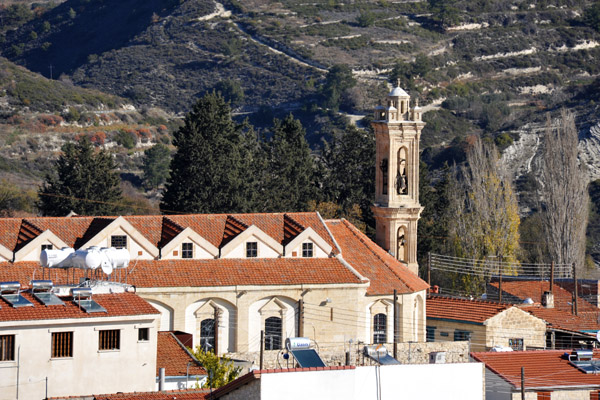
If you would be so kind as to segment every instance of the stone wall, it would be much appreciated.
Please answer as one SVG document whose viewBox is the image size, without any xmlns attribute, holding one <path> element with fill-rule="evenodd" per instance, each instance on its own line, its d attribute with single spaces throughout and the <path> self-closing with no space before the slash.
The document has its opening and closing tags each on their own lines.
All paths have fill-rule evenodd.
<svg viewBox="0 0 600 400">
<path fill-rule="evenodd" d="M 424 364 L 429 363 L 429 354 L 433 352 L 445 352 L 445 363 L 460 363 L 469 361 L 469 348 L 467 340 L 458 342 L 436 342 L 402 343 L 397 343 L 397 359 L 403 364 Z M 350 350 L 350 364 L 358 366 L 367 365 L 373 365 L 376 363 L 362 355 L 363 344 L 358 346 L 356 345 L 335 348 L 331 347 L 316 349 L 326 365 L 331 366 L 345 365 L 346 356 L 346 352 Z M 287 360 L 283 358 L 286 350 L 279 351 L 264 351 L 263 369 L 278 368 L 291 368 L 295 367 L 292 357 Z M 247 368 L 252 367 L 259 368 L 260 362 L 260 352 L 245 352 L 243 353 L 229 353 L 225 356 L 238 360 L 243 360 L 248 361 Z M 385 346 L 393 357 L 393 344 L 385 344 Z"/>
</svg>

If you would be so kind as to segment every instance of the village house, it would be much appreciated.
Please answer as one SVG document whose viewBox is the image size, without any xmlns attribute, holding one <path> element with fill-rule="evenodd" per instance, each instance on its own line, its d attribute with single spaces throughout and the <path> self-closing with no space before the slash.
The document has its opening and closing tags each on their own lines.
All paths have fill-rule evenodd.
<svg viewBox="0 0 600 400">
<path fill-rule="evenodd" d="M 21 292 L 19 282 L 0 283 L 0 388 L 0 400 L 25 399 L 40 399 L 55 396 L 69 396 L 111 391 L 148 391 L 154 389 L 156 376 L 156 352 L 159 312 L 135 293 L 96 294 L 86 298 L 86 292 L 58 297 L 49 291 L 47 282 L 42 286 L 35 280 L 33 288 Z"/>
<path fill-rule="evenodd" d="M 597 372 L 600 355 L 599 351 L 581 351 L 546 350 L 542 351 L 507 352 L 508 353 L 491 352 L 471 353 L 474 360 L 485 364 L 485 394 L 487 400 L 521 400 L 523 387 L 526 400 L 557 400 L 561 399 L 582 400 L 598 400 L 600 391 L 600 376 Z"/>
<path fill-rule="evenodd" d="M 431 295 L 427 299 L 427 340 L 432 342 L 437 341 L 452 341 L 469 340 L 472 351 L 485 351 L 497 347 L 506 347 L 516 350 L 525 350 L 529 348 L 546 348 L 546 322 L 514 305 L 474 299 L 465 299 Z"/>
</svg>

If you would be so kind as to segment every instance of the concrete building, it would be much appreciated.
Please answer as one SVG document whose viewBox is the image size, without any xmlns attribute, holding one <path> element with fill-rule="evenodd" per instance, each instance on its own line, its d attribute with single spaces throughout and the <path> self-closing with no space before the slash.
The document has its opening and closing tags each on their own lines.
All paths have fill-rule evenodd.
<svg viewBox="0 0 600 400">
<path fill-rule="evenodd" d="M 234 400 L 238 399 L 251 400 L 284 400 L 324 399 L 368 400 L 404 398 L 409 399 L 432 400 L 442 398 L 449 400 L 480 400 L 484 398 L 484 389 L 483 385 L 484 369 L 481 363 L 462 363 L 456 364 L 399 365 L 361 367 L 345 366 L 335 367 L 252 371 L 212 393 L 211 399 Z"/>
<path fill-rule="evenodd" d="M 0 400 L 27 399 L 40 399 L 49 397 L 91 394 L 95 392 L 140 391 L 152 391 L 155 385 L 157 331 L 159 314 L 151 305 L 133 293 L 118 293 L 93 295 L 91 300 L 75 300 L 71 297 L 61 297 L 58 304 L 47 305 L 29 291 L 19 294 L 0 296 Z"/>
<path fill-rule="evenodd" d="M 546 348 L 546 321 L 510 304 L 504 304 L 488 301 L 463 299 L 440 296 L 428 296 L 427 301 L 427 341 L 445 341 L 470 340 L 471 351 L 486 351 L 496 346 L 509 347 L 515 350 L 524 350 L 528 348 Z"/>
<path fill-rule="evenodd" d="M 591 366 L 591 361 L 599 362 L 600 352 L 593 351 L 593 359 L 588 362 L 580 362 L 581 368 L 577 367 L 574 362 L 569 361 L 564 350 L 545 351 L 532 351 L 497 353 L 493 352 L 477 353 L 472 353 L 472 357 L 477 361 L 484 363 L 486 368 L 485 377 L 485 392 L 487 400 L 520 400 L 522 395 L 521 391 L 522 367 L 523 371 L 525 400 L 597 400 L 600 392 L 600 377 Z M 576 359 L 570 350 L 567 354 Z M 587 368 L 589 373 L 584 372 Z"/>
</svg>

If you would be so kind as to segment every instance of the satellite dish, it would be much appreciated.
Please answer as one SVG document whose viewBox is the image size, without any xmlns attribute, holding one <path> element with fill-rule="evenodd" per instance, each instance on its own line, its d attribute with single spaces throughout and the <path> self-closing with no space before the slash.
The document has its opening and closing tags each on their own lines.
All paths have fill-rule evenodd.
<svg viewBox="0 0 600 400">
<path fill-rule="evenodd" d="M 108 275 L 112 274 L 113 271 L 113 267 L 111 263 L 107 262 L 103 262 L 101 265 L 101 268 L 104 274 Z"/>
<path fill-rule="evenodd" d="M 597 330 L 596 337 L 597 341 L 599 341 L 600 343 L 600 329 L 598 332 Z"/>
</svg>

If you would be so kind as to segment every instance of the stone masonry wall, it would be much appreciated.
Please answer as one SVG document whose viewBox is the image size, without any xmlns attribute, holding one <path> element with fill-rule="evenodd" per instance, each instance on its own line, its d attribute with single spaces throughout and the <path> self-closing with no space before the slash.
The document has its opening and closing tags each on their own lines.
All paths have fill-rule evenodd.
<svg viewBox="0 0 600 400">
<path fill-rule="evenodd" d="M 398 343 L 397 360 L 403 364 L 424 364 L 429 363 L 429 354 L 432 352 L 445 352 L 445 363 L 460 363 L 469 361 L 468 346 L 468 341 L 459 341 L 457 342 L 444 342 Z M 345 365 L 346 351 L 349 351 L 349 346 L 341 347 L 335 348 L 327 347 L 329 348 L 316 349 L 326 365 L 331 366 Z M 291 356 L 287 361 L 283 357 L 285 350 L 278 351 L 264 351 L 263 368 L 267 369 L 274 368 L 293 368 L 295 366 Z M 350 348 L 350 364 L 358 366 L 365 365 L 373 365 L 376 363 L 362 355 L 363 344 L 359 345 L 352 345 Z M 260 352 L 245 352 L 243 353 L 229 353 L 225 356 L 238 360 L 245 360 L 249 362 L 248 369 L 252 366 L 258 368 L 260 364 Z M 391 356 L 393 356 L 393 344 L 384 344 Z"/>
</svg>

